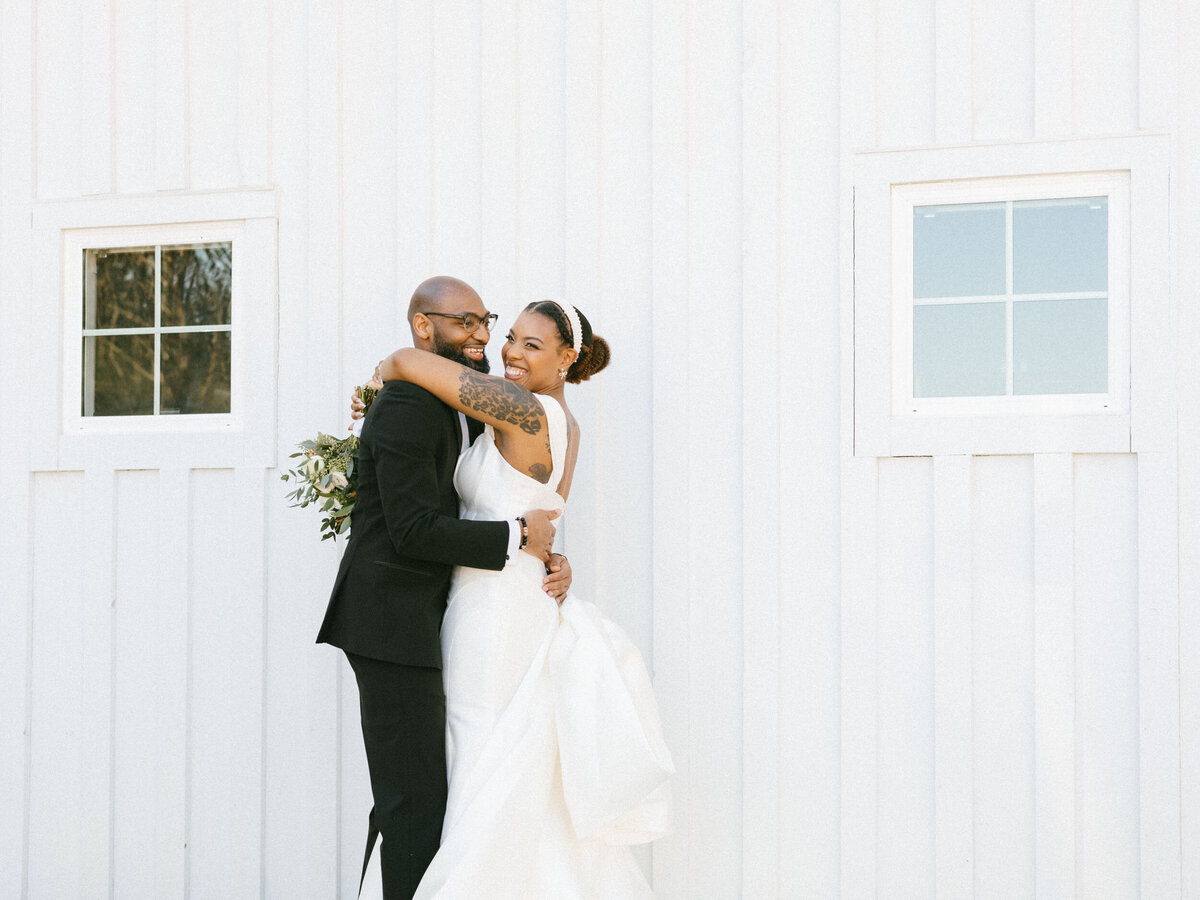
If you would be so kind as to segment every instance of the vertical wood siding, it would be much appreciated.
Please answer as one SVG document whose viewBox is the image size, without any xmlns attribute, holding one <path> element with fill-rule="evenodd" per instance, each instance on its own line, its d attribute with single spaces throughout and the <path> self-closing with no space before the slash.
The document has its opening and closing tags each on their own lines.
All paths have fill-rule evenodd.
<svg viewBox="0 0 1200 900">
<path fill-rule="evenodd" d="M 1200 117 L 1183 99 L 1200 92 L 1200 69 L 1183 48 L 1200 41 L 1200 20 L 1177 0 L 963 4 L 953 0 L 502 2 L 189 3 L 184 0 L 15 0 L 0 5 L 0 455 L 8 513 L 25 527 L 0 530 L 0 585 L 8 649 L 0 663 L 0 808 L 0 892 L 6 896 L 355 896 L 369 798 L 353 677 L 337 651 L 313 645 L 339 549 L 315 541 L 315 516 L 284 507 L 277 471 L 260 467 L 38 470 L 19 426 L 54 362 L 32 367 L 24 350 L 42 341 L 36 322 L 60 311 L 7 300 L 31 296 L 30 206 L 38 201 L 275 186 L 278 193 L 278 461 L 314 429 L 340 429 L 349 389 L 406 336 L 408 292 L 433 271 L 462 275 L 502 317 L 493 349 L 525 302 L 553 295 L 575 301 L 613 346 L 613 366 L 573 396 L 587 438 L 563 535 L 581 594 L 594 598 L 629 630 L 650 661 L 677 765 L 675 833 L 640 855 L 662 897 L 1199 895 L 1200 774 L 1187 766 L 1200 741 L 1200 503 L 1200 377 L 1196 255 L 1177 251 L 1166 315 L 1179 335 L 1178 421 L 1166 423 L 1166 443 L 1139 454 L 859 459 L 852 454 L 853 154 L 861 151 L 1166 131 L 1175 135 L 1171 230 L 1176 249 L 1200 239 Z"/>
</svg>

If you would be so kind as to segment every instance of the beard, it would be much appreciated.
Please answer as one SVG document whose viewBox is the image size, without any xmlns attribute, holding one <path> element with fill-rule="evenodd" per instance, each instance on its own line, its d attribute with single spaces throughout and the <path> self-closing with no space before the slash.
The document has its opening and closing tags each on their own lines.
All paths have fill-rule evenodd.
<svg viewBox="0 0 1200 900">
<path fill-rule="evenodd" d="M 474 360 L 464 354 L 460 345 L 456 345 L 443 340 L 440 334 L 434 332 L 434 352 L 442 357 L 461 364 L 486 375 L 490 370 L 490 363 L 485 354 L 480 360 Z"/>
</svg>

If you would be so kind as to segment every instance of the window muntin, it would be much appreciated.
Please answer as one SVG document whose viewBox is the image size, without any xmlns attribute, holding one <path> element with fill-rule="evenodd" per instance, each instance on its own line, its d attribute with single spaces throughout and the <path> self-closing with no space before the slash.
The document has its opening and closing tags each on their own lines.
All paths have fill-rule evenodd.
<svg viewBox="0 0 1200 900">
<path fill-rule="evenodd" d="M 1127 351 L 1122 342 L 1128 310 L 1128 177 L 1123 173 L 892 185 L 893 247 L 892 414 L 899 416 L 986 414 L 1106 413 L 1123 405 Z"/>
<path fill-rule="evenodd" d="M 227 414 L 231 412 L 233 241 L 214 241 L 175 244 L 83 249 L 81 415 L 87 417 Z"/>
<path fill-rule="evenodd" d="M 1057 394 L 1106 394 L 1108 387 L 1107 317 L 1108 251 L 1108 197 L 1095 196 L 989 203 L 926 205 L 913 207 L 913 391 L 917 398 Z"/>
</svg>

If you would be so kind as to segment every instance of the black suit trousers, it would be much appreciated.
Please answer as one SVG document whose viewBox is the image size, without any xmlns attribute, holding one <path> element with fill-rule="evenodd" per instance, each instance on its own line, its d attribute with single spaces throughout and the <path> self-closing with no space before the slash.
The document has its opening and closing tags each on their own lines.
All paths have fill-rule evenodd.
<svg viewBox="0 0 1200 900">
<path fill-rule="evenodd" d="M 355 673 L 359 689 L 361 721 L 374 802 L 365 859 L 369 858 L 377 834 L 383 837 L 381 860 L 385 900 L 410 900 L 440 843 L 447 796 L 445 748 L 446 709 L 441 669 L 403 665 L 345 653 Z"/>
</svg>

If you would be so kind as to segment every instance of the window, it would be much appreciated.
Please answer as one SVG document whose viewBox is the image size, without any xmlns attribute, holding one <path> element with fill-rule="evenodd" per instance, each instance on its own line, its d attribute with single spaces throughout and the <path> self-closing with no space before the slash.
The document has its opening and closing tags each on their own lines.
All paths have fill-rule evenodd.
<svg viewBox="0 0 1200 900">
<path fill-rule="evenodd" d="M 179 414 L 228 414 L 231 410 L 231 339 L 232 242 L 83 249 L 82 416 L 134 416 Z"/>
<path fill-rule="evenodd" d="M 1157 136 L 863 153 L 854 158 L 852 332 L 844 349 L 854 401 L 854 453 L 862 457 L 958 453 L 1126 452 L 1163 430 L 1153 394 L 1165 376 L 1159 348 L 1169 341 L 1168 190 L 1169 141 Z"/>
<path fill-rule="evenodd" d="M 102 433 L 162 432 L 234 427 L 249 389 L 238 373 L 244 371 L 245 341 L 253 319 L 245 280 L 254 255 L 247 248 L 247 222 L 220 222 L 73 230 L 65 232 L 65 321 L 71 326 L 64 332 L 64 424 L 67 432 Z"/>
<path fill-rule="evenodd" d="M 39 383 L 53 386 L 32 422 L 31 463 L 48 470 L 88 467 L 139 468 L 274 465 L 276 454 L 276 387 L 278 379 L 278 199 L 274 188 L 126 197 L 110 196 L 60 201 L 36 201 L 33 207 L 34 251 L 31 313 L 42 326 L 33 332 L 29 363 Z"/>
<path fill-rule="evenodd" d="M 893 414 L 898 415 L 1005 412 L 1103 412 L 1119 406 L 1125 380 L 1117 374 L 1126 366 L 1127 268 L 1128 174 L 961 181 L 893 187 L 891 209 L 894 253 L 893 318 L 897 325 L 893 349 Z"/>
</svg>

